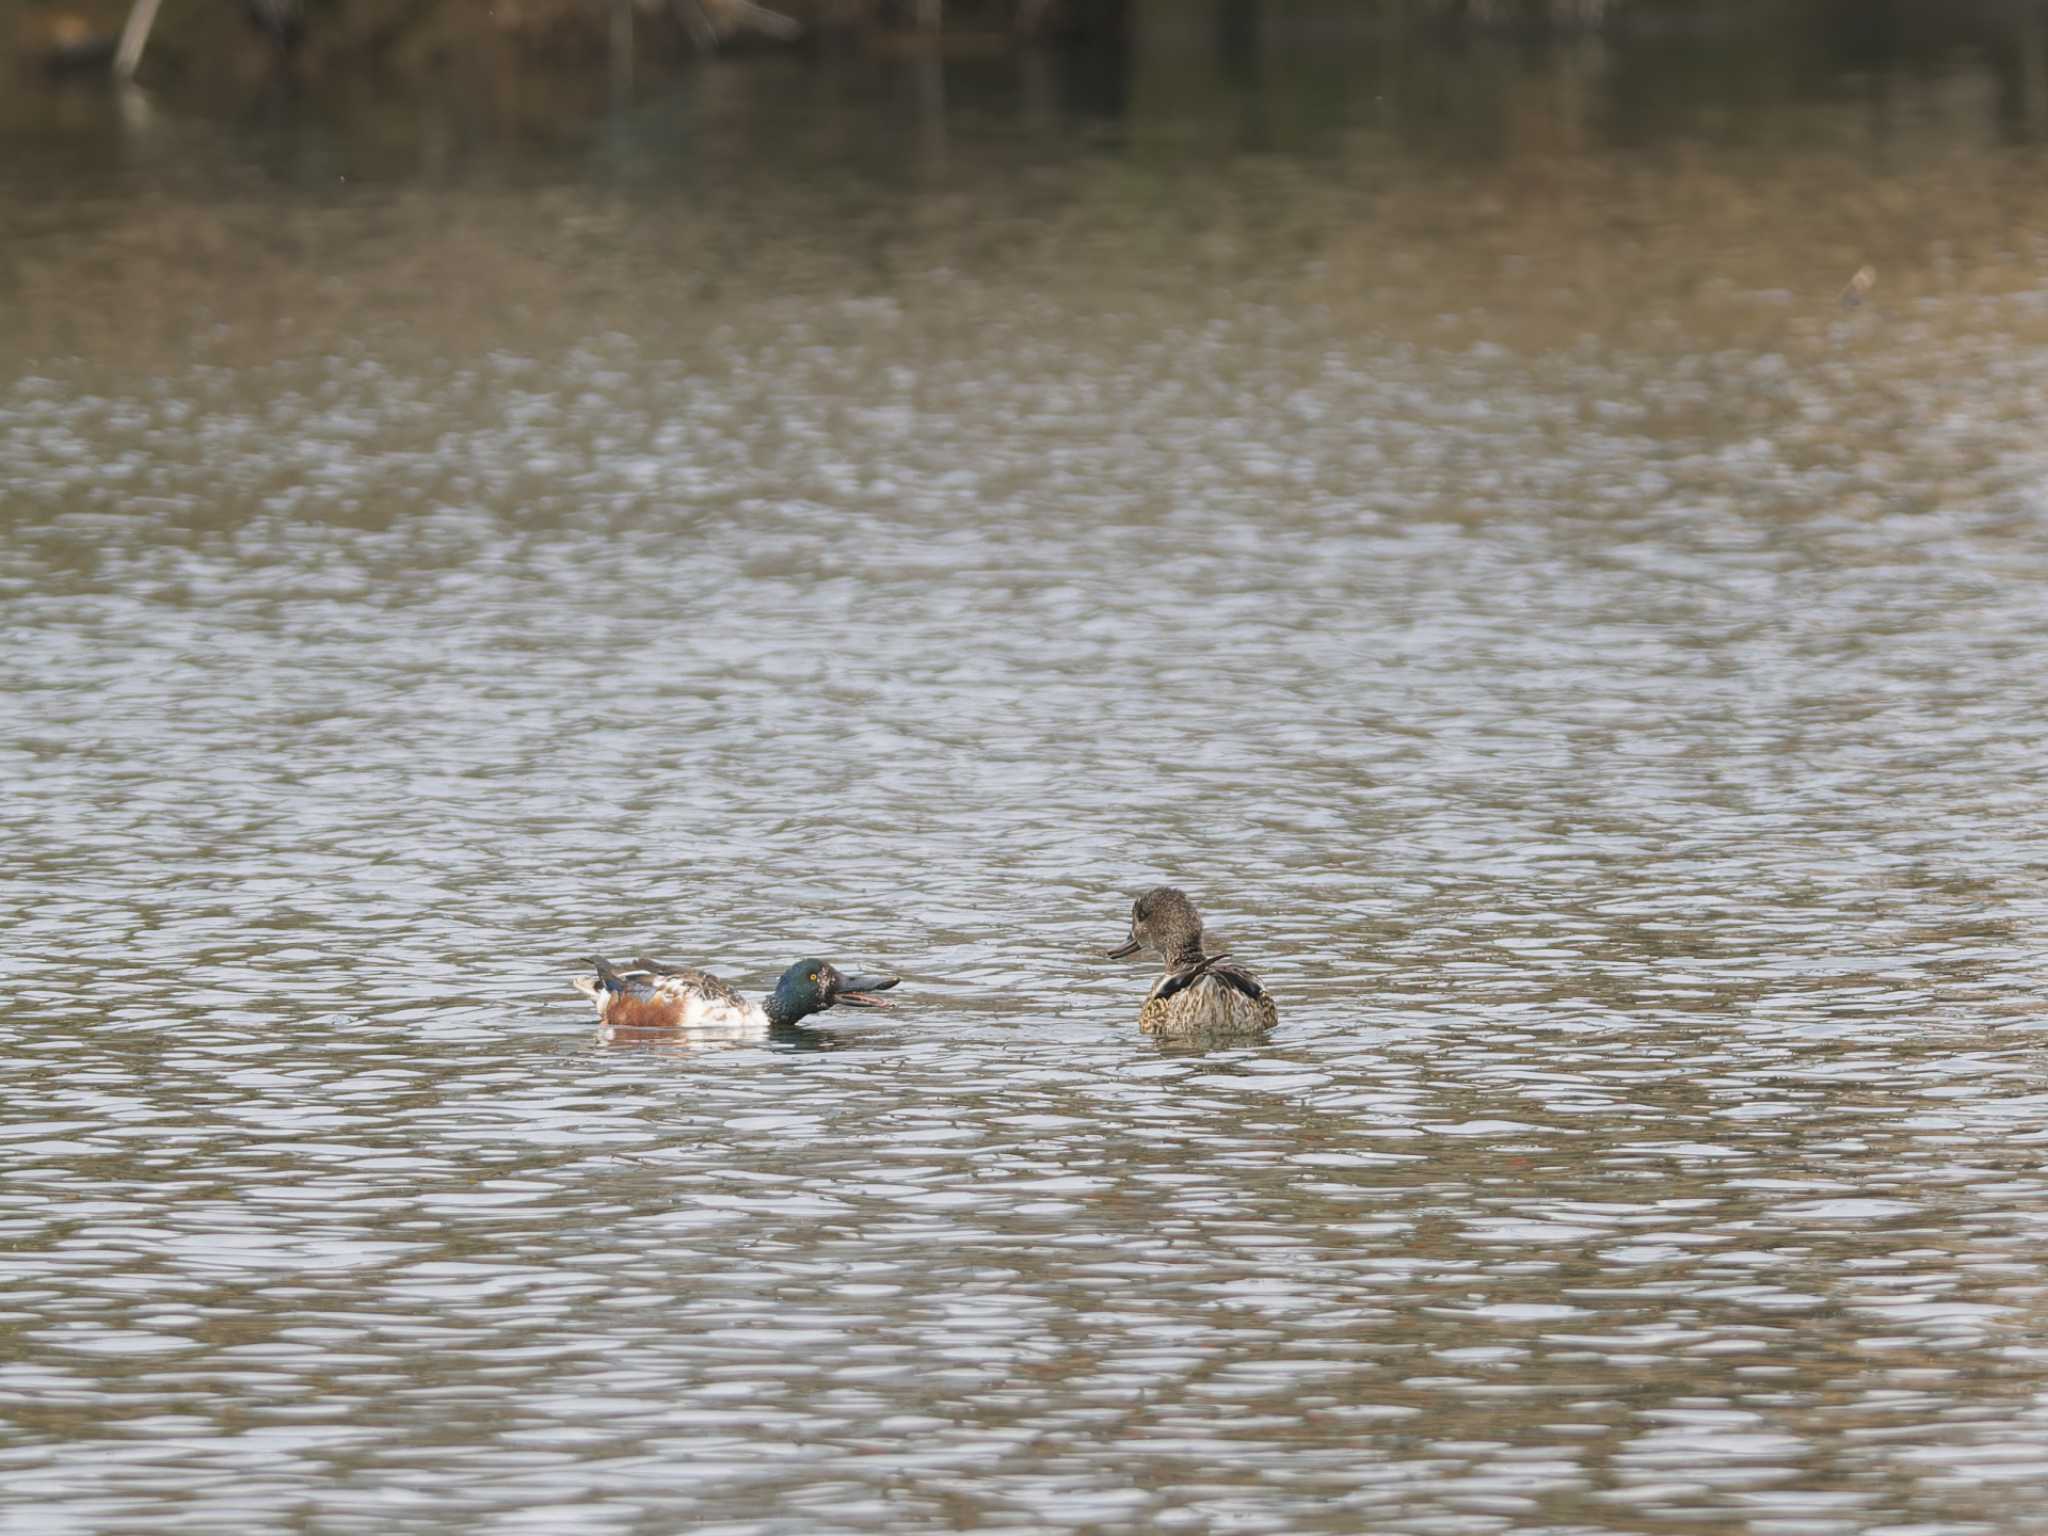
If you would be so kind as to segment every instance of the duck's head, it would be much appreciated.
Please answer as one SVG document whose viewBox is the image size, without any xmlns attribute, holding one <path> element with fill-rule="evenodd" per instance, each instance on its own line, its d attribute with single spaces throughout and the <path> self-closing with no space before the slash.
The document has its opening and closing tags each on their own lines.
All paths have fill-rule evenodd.
<svg viewBox="0 0 2048 1536">
<path fill-rule="evenodd" d="M 791 966 L 783 973 L 768 1000 L 766 1011 L 774 1023 L 789 1024 L 839 1005 L 868 1008 L 887 1008 L 891 1005 L 875 994 L 897 986 L 900 977 L 878 975 L 844 975 L 824 960 L 808 959 Z"/>
<path fill-rule="evenodd" d="M 1128 942 L 1108 952 L 1108 958 L 1125 958 L 1147 947 L 1168 962 L 1190 954 L 1199 955 L 1201 951 L 1202 925 L 1194 906 L 1185 893 L 1176 888 L 1162 886 L 1146 891 L 1133 903 Z"/>
</svg>

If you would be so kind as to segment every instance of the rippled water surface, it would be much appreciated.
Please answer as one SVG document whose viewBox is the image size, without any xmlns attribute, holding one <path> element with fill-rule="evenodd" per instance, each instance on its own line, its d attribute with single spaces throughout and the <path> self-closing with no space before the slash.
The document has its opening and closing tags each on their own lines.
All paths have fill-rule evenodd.
<svg viewBox="0 0 2048 1536">
<path fill-rule="evenodd" d="M 224 121 L 200 101 L 32 91 L 6 107 L 0 319 L 0 920 L 0 1527 L 10 1531 L 1039 1531 L 1968 1533 L 2048 1526 L 2048 1061 L 2042 1049 L 2048 604 L 2048 190 L 2037 34 L 1934 50 L 1941 67 L 1835 55 L 1759 85 L 1737 38 L 1399 56 L 1277 28 L 1247 79 L 1141 9 L 1127 57 L 725 61 L 602 110 L 539 149 L 502 119 L 298 108 Z M 901 972 L 900 1005 L 757 1045 L 602 1040 L 566 981 L 582 955 L 653 952 L 709 966 L 755 993 L 800 955 Z M 1174 1054 L 1136 1032 L 1145 967 L 1111 960 L 1134 890 L 1179 882 L 1281 1004 L 1267 1046 Z M 1861 263 L 1879 270 L 1867 304 L 1836 301 Z"/>
</svg>

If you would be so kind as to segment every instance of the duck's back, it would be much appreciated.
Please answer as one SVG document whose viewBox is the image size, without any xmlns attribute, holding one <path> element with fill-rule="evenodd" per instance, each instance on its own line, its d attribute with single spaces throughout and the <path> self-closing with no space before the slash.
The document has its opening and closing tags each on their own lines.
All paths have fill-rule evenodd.
<svg viewBox="0 0 2048 1536">
<path fill-rule="evenodd" d="M 617 1028 L 706 1028 L 765 1027 L 766 1018 L 759 1006 L 744 999 L 737 991 L 710 972 L 641 959 L 632 970 L 617 972 L 603 966 L 595 978 L 577 978 L 575 985 L 595 1000 L 602 1023 Z"/>
<path fill-rule="evenodd" d="M 1272 997 L 1247 969 L 1221 957 L 1163 976 L 1141 1008 L 1140 1027 L 1144 1032 L 1159 1036 L 1258 1034 L 1277 1024 L 1277 1007 Z"/>
</svg>

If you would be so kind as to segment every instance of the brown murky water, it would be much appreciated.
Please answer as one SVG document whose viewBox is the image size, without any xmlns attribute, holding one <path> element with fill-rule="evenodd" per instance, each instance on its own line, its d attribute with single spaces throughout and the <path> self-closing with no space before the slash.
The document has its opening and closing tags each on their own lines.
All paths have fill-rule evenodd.
<svg viewBox="0 0 2048 1536">
<path fill-rule="evenodd" d="M 534 96 L 251 108 L 23 90 L 0 112 L 1 478 L 0 1526 L 10 1531 L 1051 1531 L 1964 1533 L 2048 1525 L 2048 1057 L 2042 1052 L 2048 588 L 2048 182 L 2039 30 L 1889 42 L 1715 32 L 1523 47 L 1269 24 L 1256 54 L 1218 62 L 1215 31 L 1140 7 L 1126 56 L 735 60 L 530 129 Z M 742 1049 L 607 1048 L 565 982 L 579 955 L 652 950 L 709 965 L 754 990 L 802 954 L 903 971 L 902 1009 Z M 1282 1000 L 1269 1047 L 1171 1055 L 1135 1032 L 1142 968 L 1101 960 L 1137 887 L 1178 880 Z"/>
</svg>

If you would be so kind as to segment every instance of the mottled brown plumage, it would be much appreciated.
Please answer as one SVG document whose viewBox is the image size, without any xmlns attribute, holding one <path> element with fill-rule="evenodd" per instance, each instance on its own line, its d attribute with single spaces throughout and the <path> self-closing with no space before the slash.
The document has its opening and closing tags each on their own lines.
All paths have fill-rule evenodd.
<svg viewBox="0 0 2048 1536">
<path fill-rule="evenodd" d="M 1211 1041 L 1260 1037 L 1277 1023 L 1277 1005 L 1249 970 L 1224 956 L 1209 956 L 1203 950 L 1201 921 L 1190 899 L 1177 888 L 1161 886 L 1145 892 L 1133 904 L 1129 939 L 1110 955 L 1119 958 L 1147 947 L 1162 958 L 1165 970 L 1140 1009 L 1140 1029 L 1154 1037 Z"/>
</svg>

